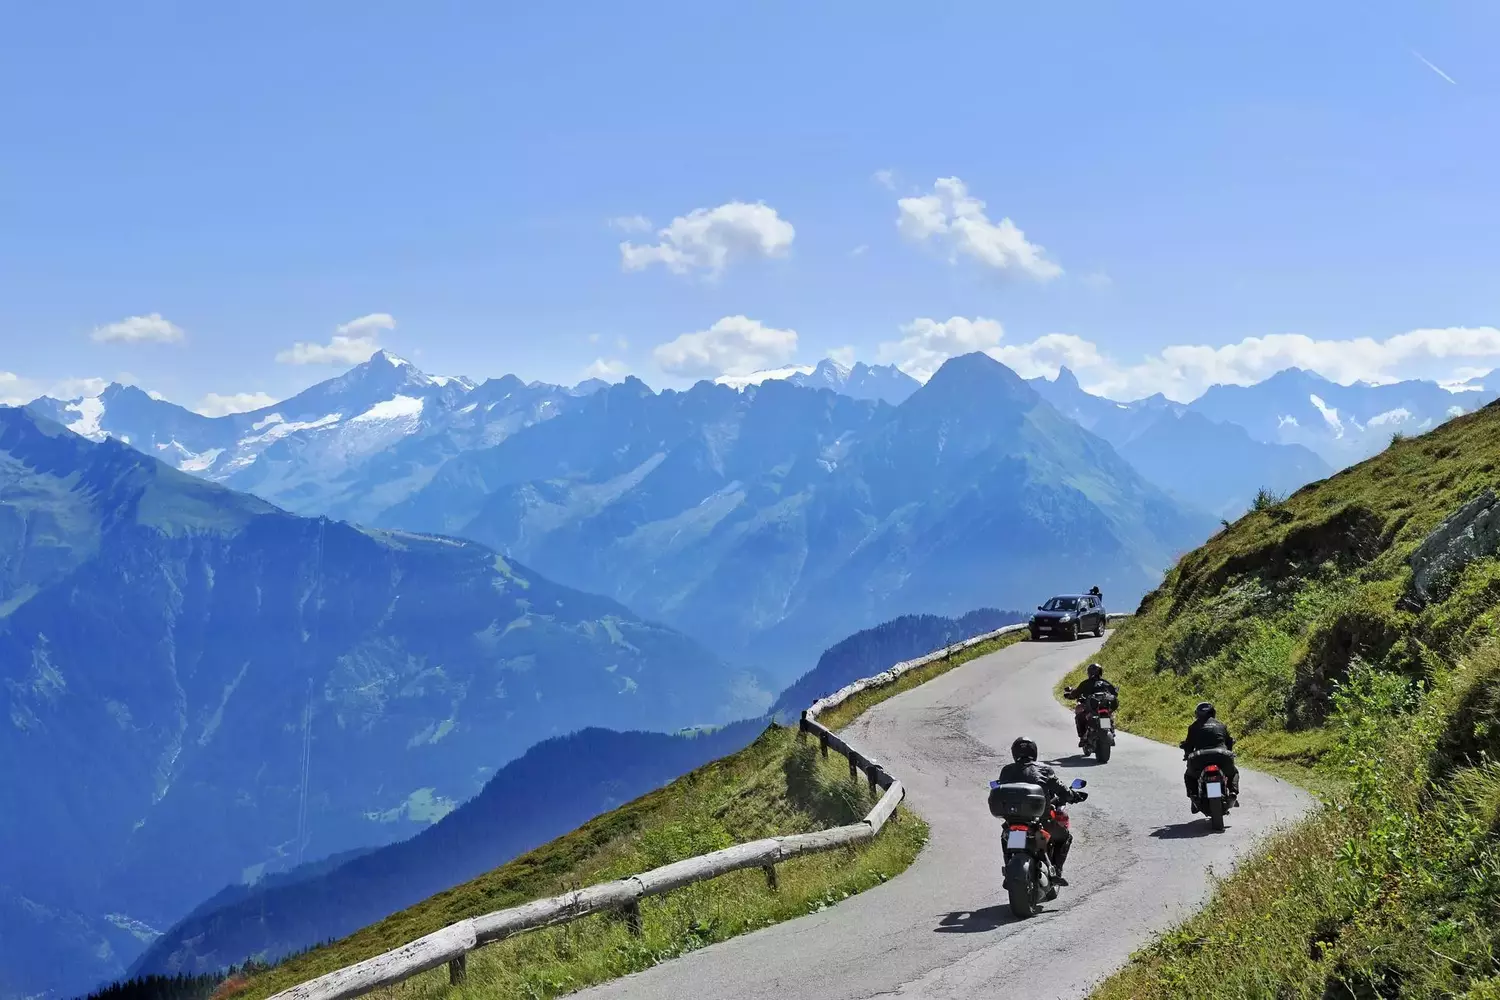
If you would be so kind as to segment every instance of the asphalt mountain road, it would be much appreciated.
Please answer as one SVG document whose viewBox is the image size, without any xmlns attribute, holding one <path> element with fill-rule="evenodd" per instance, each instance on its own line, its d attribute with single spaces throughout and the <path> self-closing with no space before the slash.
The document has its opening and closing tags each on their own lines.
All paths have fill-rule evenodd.
<svg viewBox="0 0 1500 1000">
<path fill-rule="evenodd" d="M 882 761 L 909 789 L 908 803 L 931 824 L 931 844 L 902 876 L 824 911 L 741 936 L 578 994 L 585 999 L 695 997 L 707 1000 L 785 1000 L 789 997 L 849 1000 L 878 997 L 963 999 L 1010 994 L 1036 998 L 1074 998 L 1128 959 L 1151 935 L 1188 915 L 1208 894 L 1210 868 L 1223 873 L 1257 836 L 1296 818 L 1311 806 L 1311 797 L 1282 780 L 1243 770 L 1240 808 L 1231 812 L 1225 833 L 1215 834 L 1190 810 L 1182 787 L 1180 750 L 1123 733 L 1107 766 L 1077 756 L 1071 716 L 1051 695 L 1056 680 L 1102 645 L 1101 639 L 1058 644 L 1023 642 L 981 658 L 876 706 L 849 729 L 850 740 Z M 1030 734 L 1063 779 L 1086 778 L 1090 800 L 1069 808 L 1076 841 L 1067 867 L 1071 886 L 1028 921 L 1012 918 L 1001 886 L 1000 824 L 986 810 L 986 786 L 1006 760 L 1012 739 Z"/>
</svg>

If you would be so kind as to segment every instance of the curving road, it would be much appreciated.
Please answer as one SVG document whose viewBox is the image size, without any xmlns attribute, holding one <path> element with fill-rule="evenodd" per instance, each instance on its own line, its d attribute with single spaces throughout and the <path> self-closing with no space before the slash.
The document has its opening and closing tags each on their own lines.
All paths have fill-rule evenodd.
<svg viewBox="0 0 1500 1000">
<path fill-rule="evenodd" d="M 1077 756 L 1071 716 L 1051 695 L 1056 680 L 1103 644 L 1098 639 L 1056 644 L 1023 642 L 981 658 L 876 706 L 849 728 L 852 743 L 881 760 L 909 789 L 908 803 L 931 824 L 931 842 L 906 874 L 830 909 L 731 939 L 643 972 L 576 994 L 587 999 L 692 997 L 707 1000 L 786 1000 L 790 997 L 848 1000 L 876 997 L 963 998 L 1012 994 L 1036 998 L 1079 998 L 1156 932 L 1182 919 L 1205 900 L 1210 867 L 1222 873 L 1257 836 L 1298 816 L 1312 804 L 1308 795 L 1278 779 L 1243 770 L 1240 808 L 1231 812 L 1226 832 L 1214 835 L 1188 808 L 1181 781 L 1179 750 L 1123 733 L 1107 766 Z M 1030 734 L 1064 780 L 1086 777 L 1091 799 L 1070 809 L 1076 841 L 1067 867 L 1071 885 L 1038 915 L 1022 922 L 1011 918 L 1000 882 L 999 823 L 987 814 L 985 787 L 1006 760 L 1012 738 Z"/>
</svg>

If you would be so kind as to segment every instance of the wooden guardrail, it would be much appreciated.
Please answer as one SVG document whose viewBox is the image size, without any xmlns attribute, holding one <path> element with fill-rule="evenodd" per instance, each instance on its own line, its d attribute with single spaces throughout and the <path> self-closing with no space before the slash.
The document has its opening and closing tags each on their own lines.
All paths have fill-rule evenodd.
<svg viewBox="0 0 1500 1000">
<path fill-rule="evenodd" d="M 468 952 L 526 931 L 568 922 L 601 912 L 623 913 L 632 932 L 640 933 L 639 900 L 736 871 L 761 867 L 773 888 L 776 883 L 775 864 L 798 856 L 842 848 L 873 839 L 893 816 L 906 789 L 877 762 L 816 721 L 819 714 L 866 690 L 891 684 L 906 673 L 973 646 L 1027 628 L 1020 623 L 976 636 L 854 682 L 819 700 L 802 713 L 798 731 L 818 739 L 824 756 L 832 749 L 847 757 L 852 778 L 863 772 L 872 789 L 883 792 L 868 814 L 856 823 L 817 832 L 770 838 L 738 845 L 676 862 L 633 876 L 463 920 L 377 956 L 308 981 L 274 995 L 270 1000 L 348 1000 L 447 964 L 452 984 L 464 982 Z"/>
</svg>

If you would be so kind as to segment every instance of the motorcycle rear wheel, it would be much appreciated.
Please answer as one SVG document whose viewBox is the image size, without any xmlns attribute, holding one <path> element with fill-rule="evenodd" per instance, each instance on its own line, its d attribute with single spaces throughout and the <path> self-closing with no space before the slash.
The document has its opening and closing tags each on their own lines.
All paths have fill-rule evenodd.
<svg viewBox="0 0 1500 1000">
<path fill-rule="evenodd" d="M 1212 798 L 1207 801 L 1207 809 L 1209 821 L 1212 829 L 1221 833 L 1225 828 L 1224 816 L 1225 800 L 1221 798 Z"/>
<path fill-rule="evenodd" d="M 1032 859 L 1027 854 L 1016 854 L 1008 861 L 1006 869 L 1006 882 L 1011 910 L 1017 918 L 1031 917 L 1036 911 L 1035 896 L 1035 878 L 1032 871 Z"/>
<path fill-rule="evenodd" d="M 1096 759 L 1099 764 L 1106 764 L 1110 759 L 1112 752 L 1112 746 L 1107 735 L 1101 733 L 1095 741 L 1095 753 Z"/>
</svg>

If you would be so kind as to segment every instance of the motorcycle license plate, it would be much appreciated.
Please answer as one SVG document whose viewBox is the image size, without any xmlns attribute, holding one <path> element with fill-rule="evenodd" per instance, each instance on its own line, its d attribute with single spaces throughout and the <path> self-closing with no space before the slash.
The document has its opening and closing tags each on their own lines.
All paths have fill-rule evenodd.
<svg viewBox="0 0 1500 1000">
<path fill-rule="evenodd" d="M 1106 730 L 1113 730 L 1114 726 L 1113 719 L 1105 718 L 1101 720 L 1101 726 Z"/>
<path fill-rule="evenodd" d="M 1027 831 L 1023 830 L 1012 830 L 1007 832 L 1007 839 L 1006 846 L 1011 849 L 1022 850 L 1026 849 L 1027 839 Z"/>
<path fill-rule="evenodd" d="M 1207 783 L 1207 796 L 1210 798 L 1222 798 L 1222 784 L 1215 782 Z"/>
</svg>

